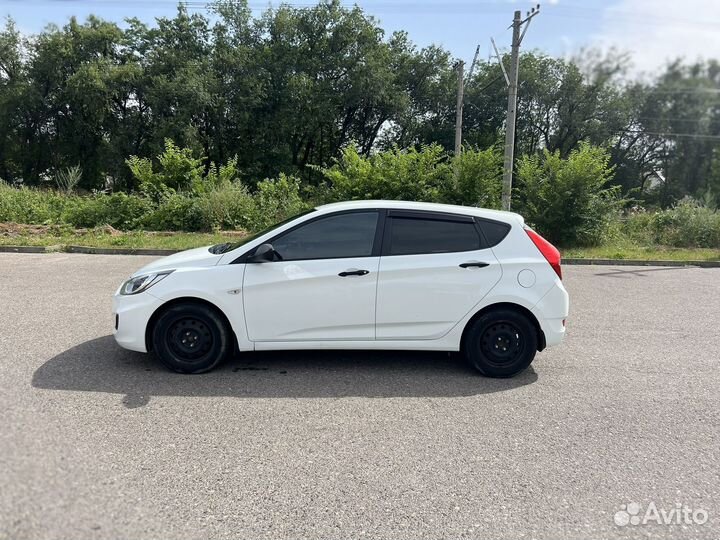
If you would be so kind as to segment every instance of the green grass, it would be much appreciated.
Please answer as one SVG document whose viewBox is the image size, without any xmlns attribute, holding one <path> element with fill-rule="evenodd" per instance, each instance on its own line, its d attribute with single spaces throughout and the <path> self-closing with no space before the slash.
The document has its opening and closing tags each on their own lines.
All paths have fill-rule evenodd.
<svg viewBox="0 0 720 540">
<path fill-rule="evenodd" d="M 19 246 L 46 246 L 60 248 L 70 245 L 105 248 L 144 248 L 182 250 L 236 240 L 246 235 L 244 231 L 223 231 L 211 233 L 149 232 L 142 231 L 122 232 L 106 226 L 93 229 L 75 229 L 65 226 L 40 226 L 5 224 L 0 224 L 0 245 Z M 619 240 L 602 246 L 583 248 L 561 248 L 563 258 L 620 259 L 691 261 L 720 261 L 720 249 L 698 248 L 673 248 L 661 246 L 640 246 L 625 240 Z"/>
<path fill-rule="evenodd" d="M 561 250 L 563 258 L 606 259 L 651 260 L 692 261 L 720 261 L 720 250 L 707 248 L 675 248 L 660 246 L 621 246 L 610 244 L 602 246 L 585 248 L 567 248 Z"/>
<path fill-rule="evenodd" d="M 141 231 L 123 232 L 101 228 L 85 230 L 75 230 L 65 227 L 38 227 L 18 226 L 15 230 L 9 232 L 0 226 L 0 245 L 13 246 L 44 246 L 61 248 L 69 245 L 108 248 L 129 248 L 133 249 L 144 248 L 182 250 L 236 240 L 247 233 L 234 231 L 213 233 L 147 232 Z"/>
</svg>

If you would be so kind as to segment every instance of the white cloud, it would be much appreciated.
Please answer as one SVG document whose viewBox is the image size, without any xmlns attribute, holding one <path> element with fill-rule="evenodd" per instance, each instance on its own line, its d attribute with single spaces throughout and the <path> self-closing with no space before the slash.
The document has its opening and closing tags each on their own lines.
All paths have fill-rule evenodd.
<svg viewBox="0 0 720 540">
<path fill-rule="evenodd" d="M 633 72 L 651 75 L 669 61 L 681 57 L 688 61 L 694 61 L 700 58 L 720 58 L 720 32 L 717 27 L 720 22 L 720 0 L 621 0 L 603 11 L 600 30 L 593 40 L 598 45 L 606 49 L 612 47 L 632 53 L 633 62 Z"/>
</svg>

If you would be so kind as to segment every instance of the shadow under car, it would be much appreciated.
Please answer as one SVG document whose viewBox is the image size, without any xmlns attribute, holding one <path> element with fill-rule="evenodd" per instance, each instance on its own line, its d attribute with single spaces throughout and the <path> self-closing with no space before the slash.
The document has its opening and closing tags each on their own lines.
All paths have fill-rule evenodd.
<svg viewBox="0 0 720 540">
<path fill-rule="evenodd" d="M 243 353 L 235 356 L 209 373 L 198 375 L 182 375 L 168 371 L 153 356 L 124 350 L 109 335 L 84 342 L 65 351 L 47 361 L 34 372 L 32 386 L 39 389 L 102 392 L 123 395 L 123 403 L 129 408 L 145 406 L 152 396 L 226 396 L 242 398 L 434 397 L 458 397 L 505 391 L 531 384 L 538 379 L 532 367 L 511 379 L 492 379 L 483 377 L 471 368 L 459 354 L 410 351 L 290 351 Z"/>
</svg>

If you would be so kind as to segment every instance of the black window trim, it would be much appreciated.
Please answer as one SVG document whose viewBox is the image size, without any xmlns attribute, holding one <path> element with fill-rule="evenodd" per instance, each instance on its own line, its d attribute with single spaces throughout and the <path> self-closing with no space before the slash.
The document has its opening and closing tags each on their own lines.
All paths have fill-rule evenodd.
<svg viewBox="0 0 720 540">
<path fill-rule="evenodd" d="M 343 210 L 335 212 L 322 214 L 313 217 L 283 231 L 262 242 L 271 244 L 278 238 L 299 228 L 325 218 L 334 217 L 347 214 L 376 212 L 378 217 L 371 255 L 365 255 L 345 257 L 325 257 L 294 259 L 287 261 L 292 262 L 316 260 L 325 260 L 348 259 L 375 257 L 380 257 L 383 235 L 385 226 L 387 210 L 383 208 L 374 208 L 362 208 Z M 229 264 L 241 264 L 248 263 L 247 258 L 252 255 L 260 244 L 251 248 Z M 282 261 L 268 261 L 269 263 L 274 262 L 284 262 Z"/>
<path fill-rule="evenodd" d="M 390 210 L 386 217 L 382 245 L 381 256 L 386 257 L 391 257 L 421 255 L 438 255 L 450 253 L 460 253 L 487 249 L 487 241 L 479 226 L 475 217 L 462 214 L 440 212 L 420 210 Z M 391 242 L 391 234 L 392 226 L 390 222 L 392 218 L 417 219 L 441 221 L 460 223 L 468 223 L 473 224 L 479 241 L 479 248 L 459 251 L 437 252 L 438 253 L 425 252 L 402 254 L 390 254 Z"/>
<path fill-rule="evenodd" d="M 392 209 L 388 211 L 388 217 L 394 217 L 437 220 L 442 221 L 467 222 L 472 222 L 474 218 L 467 215 L 436 211 L 422 210 L 414 210 Z"/>
</svg>

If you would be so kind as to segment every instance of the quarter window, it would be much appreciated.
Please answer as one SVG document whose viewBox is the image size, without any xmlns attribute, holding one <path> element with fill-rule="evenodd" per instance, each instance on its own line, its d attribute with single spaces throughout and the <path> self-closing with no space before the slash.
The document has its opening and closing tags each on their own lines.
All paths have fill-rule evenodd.
<svg viewBox="0 0 720 540">
<path fill-rule="evenodd" d="M 399 255 L 422 254 L 457 252 L 476 250 L 481 248 L 480 236 L 472 221 L 460 221 L 406 217 L 391 217 L 390 222 L 389 247 L 388 251 L 390 255 Z"/>
<path fill-rule="evenodd" d="M 320 218 L 290 231 L 273 240 L 272 243 L 275 250 L 284 260 L 296 260 L 319 259 L 365 257 L 372 255 L 373 247 L 378 219 L 378 212 L 373 211 L 347 213 Z"/>
<path fill-rule="evenodd" d="M 486 239 L 488 244 L 486 247 L 493 247 L 501 242 L 508 234 L 511 228 L 508 224 L 483 219 L 479 219 L 478 222 Z"/>
</svg>

